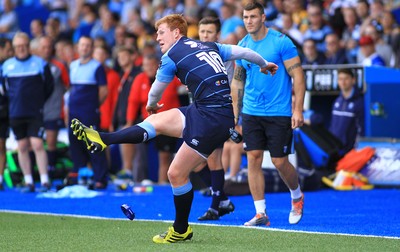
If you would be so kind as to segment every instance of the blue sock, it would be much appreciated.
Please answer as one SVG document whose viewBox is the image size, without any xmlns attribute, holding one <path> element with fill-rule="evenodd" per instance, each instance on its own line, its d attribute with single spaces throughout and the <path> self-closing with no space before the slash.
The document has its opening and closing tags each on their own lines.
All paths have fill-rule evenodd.
<svg viewBox="0 0 400 252">
<path fill-rule="evenodd" d="M 111 133 L 99 132 L 99 134 L 103 142 L 107 145 L 123 143 L 129 143 L 136 144 L 144 142 L 150 140 L 156 136 L 156 131 L 153 125 L 148 122 L 144 121 L 140 123 L 131 127 L 126 128 L 116 132 Z"/>
<path fill-rule="evenodd" d="M 181 234 L 185 233 L 187 230 L 189 223 L 188 225 L 188 220 L 194 195 L 192 185 L 189 180 L 189 182 L 188 183 L 180 187 L 174 188 L 172 188 L 174 196 L 174 202 L 176 214 L 175 219 L 173 226 L 175 231 Z"/>
</svg>

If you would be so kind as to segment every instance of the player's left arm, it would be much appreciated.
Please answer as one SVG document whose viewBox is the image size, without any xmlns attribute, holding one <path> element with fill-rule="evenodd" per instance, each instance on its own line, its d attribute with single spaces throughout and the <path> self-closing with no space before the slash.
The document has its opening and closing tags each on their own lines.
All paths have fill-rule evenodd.
<svg viewBox="0 0 400 252">
<path fill-rule="evenodd" d="M 295 97 L 295 101 L 293 110 L 292 119 L 292 128 L 294 129 L 303 125 L 304 121 L 303 113 L 303 109 L 305 90 L 305 78 L 304 73 L 299 56 L 295 57 L 284 61 L 284 63 L 286 70 L 293 80 L 293 89 Z"/>
</svg>

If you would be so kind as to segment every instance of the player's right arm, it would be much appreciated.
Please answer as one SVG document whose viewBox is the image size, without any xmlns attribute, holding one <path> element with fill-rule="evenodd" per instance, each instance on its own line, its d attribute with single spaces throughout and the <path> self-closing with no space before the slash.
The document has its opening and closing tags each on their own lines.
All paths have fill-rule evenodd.
<svg viewBox="0 0 400 252">
<path fill-rule="evenodd" d="M 235 126 L 238 122 L 239 117 L 242 110 L 243 105 L 244 85 L 246 76 L 246 72 L 244 68 L 241 66 L 236 66 L 234 72 L 233 79 L 231 85 L 231 94 L 233 105 L 234 116 L 235 124 Z"/>
</svg>

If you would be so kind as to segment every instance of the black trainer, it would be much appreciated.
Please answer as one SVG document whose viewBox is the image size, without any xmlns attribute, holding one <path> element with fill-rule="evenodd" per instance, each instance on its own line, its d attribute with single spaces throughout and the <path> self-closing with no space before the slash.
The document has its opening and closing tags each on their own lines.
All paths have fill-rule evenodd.
<svg viewBox="0 0 400 252">
<path fill-rule="evenodd" d="M 221 205 L 218 210 L 219 214 L 220 217 L 224 215 L 228 214 L 234 211 L 235 207 L 233 203 L 230 201 L 228 205 L 228 206 L 221 207 Z"/>
<path fill-rule="evenodd" d="M 198 217 L 198 220 L 202 221 L 205 220 L 219 220 L 219 214 L 214 211 L 210 209 L 209 209 L 200 217 Z"/>
</svg>

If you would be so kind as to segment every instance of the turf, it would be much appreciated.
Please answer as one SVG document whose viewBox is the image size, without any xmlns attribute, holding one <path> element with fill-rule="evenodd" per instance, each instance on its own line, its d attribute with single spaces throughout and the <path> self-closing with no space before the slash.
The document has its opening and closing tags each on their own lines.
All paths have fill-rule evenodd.
<svg viewBox="0 0 400 252">
<path fill-rule="evenodd" d="M 0 216 L 0 243 L 1 251 L 139 251 L 216 251 L 220 252 L 227 251 L 347 251 L 397 251 L 400 246 L 400 239 L 392 239 L 373 237 L 351 236 L 324 234 L 304 233 L 273 231 L 264 228 L 260 229 L 226 226 L 193 225 L 194 233 L 192 240 L 175 244 L 155 244 L 151 241 L 153 236 L 166 230 L 171 223 L 162 222 L 97 219 L 78 218 L 74 217 L 21 214 L 2 212 Z"/>
</svg>

